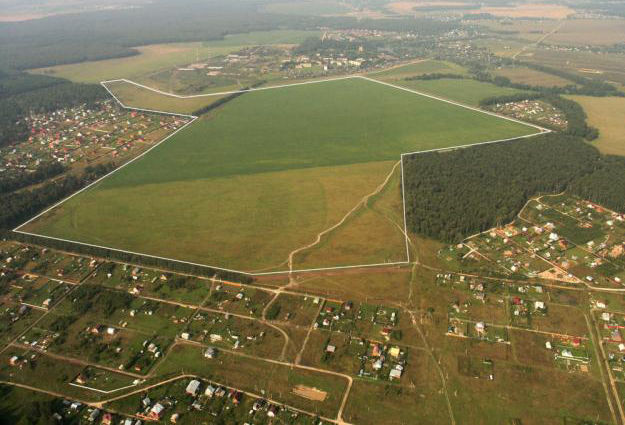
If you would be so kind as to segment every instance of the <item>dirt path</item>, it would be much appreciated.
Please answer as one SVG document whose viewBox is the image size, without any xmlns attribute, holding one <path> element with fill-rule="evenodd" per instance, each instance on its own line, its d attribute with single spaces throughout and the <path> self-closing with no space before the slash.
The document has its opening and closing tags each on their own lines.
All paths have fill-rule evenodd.
<svg viewBox="0 0 625 425">
<path fill-rule="evenodd" d="M 456 422 L 447 387 L 447 383 L 444 372 L 429 343 L 415 316 L 415 312 L 403 306 L 402 309 L 410 315 L 412 324 L 417 331 L 426 351 L 429 355 L 435 365 L 438 374 L 441 380 L 442 387 L 448 410 L 451 425 L 456 425 Z M 409 284 L 409 291 L 408 302 L 412 303 L 414 294 L 413 287 L 415 284 L 417 270 L 420 265 L 418 261 L 415 261 L 412 266 L 411 277 Z M 413 251 L 417 251 L 411 238 L 406 235 L 408 238 L 408 242 Z"/>
<path fill-rule="evenodd" d="M 558 31 L 565 25 L 566 21 L 566 20 L 562 19 L 559 25 L 549 32 L 541 37 L 536 41 L 524 46 L 516 53 L 511 57 L 514 61 L 517 57 L 517 56 L 523 53 L 528 49 L 532 47 L 540 45 L 543 42 L 549 37 L 554 34 Z"/>
<path fill-rule="evenodd" d="M 584 314 L 587 326 L 590 333 L 592 342 L 600 371 L 601 379 L 605 391 L 608 404 L 610 410 L 615 424 L 625 424 L 625 417 L 616 386 L 615 382 L 610 372 L 610 368 L 601 340 L 600 341 L 601 335 L 597 328 L 596 322 L 593 318 L 589 318 L 587 314 Z M 620 423 L 613 405 L 613 400 L 615 400 L 619 410 Z M 607 383 L 606 380 L 606 373 L 607 375 Z M 604 366 L 606 369 L 604 372 Z"/>
<path fill-rule="evenodd" d="M 328 234 L 339 227 L 346 222 L 349 217 L 359 209 L 364 206 L 366 206 L 369 199 L 381 192 L 391 179 L 397 168 L 401 164 L 401 160 L 395 163 L 391 171 L 380 185 L 372 192 L 362 197 L 353 208 L 349 211 L 336 223 L 332 226 L 318 233 L 314 241 L 304 246 L 297 248 L 289 253 L 288 259 L 289 279 L 289 283 L 283 287 L 287 288 L 294 283 L 292 276 L 293 272 L 293 264 L 295 255 L 313 247 L 320 243 L 324 235 Z"/>
<path fill-rule="evenodd" d="M 302 344 L 302 346 L 295 359 L 295 364 L 300 364 L 302 356 L 308 341 L 316 323 L 317 318 L 321 312 L 324 303 L 320 301 L 318 310 L 317 311 L 309 328 L 306 336 Z"/>
</svg>

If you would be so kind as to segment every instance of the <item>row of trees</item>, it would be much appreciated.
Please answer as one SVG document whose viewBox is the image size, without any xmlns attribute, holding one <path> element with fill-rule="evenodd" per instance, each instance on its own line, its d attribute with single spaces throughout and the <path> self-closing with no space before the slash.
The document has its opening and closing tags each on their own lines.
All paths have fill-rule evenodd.
<svg viewBox="0 0 625 425">
<path fill-rule="evenodd" d="M 511 221 L 529 198 L 540 193 L 555 193 L 567 190 L 582 197 L 601 203 L 615 210 L 625 211 L 625 158 L 603 156 L 593 147 L 578 137 L 556 133 L 552 133 L 525 140 L 519 140 L 450 151 L 418 154 L 404 158 L 404 165 L 407 221 L 411 230 L 443 241 L 454 242 L 474 233 Z"/>
<path fill-rule="evenodd" d="M 409 81 L 420 80 L 427 80 L 448 79 L 464 79 L 468 77 L 460 74 L 450 73 L 428 73 L 426 74 L 417 75 L 405 78 L 405 80 Z"/>
<path fill-rule="evenodd" d="M 231 271 L 224 270 L 211 267 L 192 264 L 174 260 L 169 260 L 112 249 L 96 247 L 73 242 L 57 240 L 35 235 L 30 235 L 12 232 L 7 234 L 7 237 L 21 242 L 43 246 L 64 251 L 72 252 L 81 255 L 94 256 L 124 263 L 140 265 L 146 267 L 150 267 L 199 276 L 212 277 L 214 276 L 220 279 L 237 282 L 246 283 L 254 282 L 251 276 Z"/>
<path fill-rule="evenodd" d="M 23 222 L 48 206 L 66 197 L 100 177 L 111 171 L 114 167 L 113 163 L 88 166 L 81 175 L 68 175 L 62 178 L 47 183 L 30 190 L 24 190 L 16 192 L 0 194 L 0 204 L 2 207 L 0 210 L 0 229 L 9 229 Z"/>
</svg>

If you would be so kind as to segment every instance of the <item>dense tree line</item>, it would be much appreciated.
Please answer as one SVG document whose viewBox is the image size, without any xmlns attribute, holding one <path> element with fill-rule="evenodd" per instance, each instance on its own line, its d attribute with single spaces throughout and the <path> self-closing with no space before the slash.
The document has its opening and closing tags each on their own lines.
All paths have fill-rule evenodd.
<svg viewBox="0 0 625 425">
<path fill-rule="evenodd" d="M 463 79 L 468 78 L 460 74 L 448 73 L 429 73 L 408 77 L 404 79 L 408 81 L 422 80 L 426 80 L 449 79 Z"/>
<path fill-rule="evenodd" d="M 95 247 L 78 243 L 57 240 L 35 235 L 30 235 L 12 232 L 5 232 L 5 236 L 8 238 L 30 244 L 38 245 L 82 255 L 92 256 L 109 259 L 113 261 L 150 267 L 199 276 L 212 277 L 214 276 L 220 279 L 236 282 L 249 283 L 253 282 L 253 278 L 248 275 L 231 271 L 218 269 L 211 267 L 192 264 L 174 260 L 169 260 L 153 257 L 147 255 L 135 254 L 113 249 Z"/>
<path fill-rule="evenodd" d="M 20 189 L 31 185 L 40 183 L 48 179 L 56 176 L 64 172 L 66 168 L 64 165 L 58 162 L 51 162 L 40 165 L 34 172 L 22 172 L 16 175 L 4 175 L 0 174 L 0 195 Z"/>
<path fill-rule="evenodd" d="M 555 86 L 549 87 L 525 84 L 512 82 L 509 78 L 501 76 L 490 77 L 490 74 L 483 72 L 479 73 L 479 79 L 483 81 L 489 81 L 496 85 L 503 87 L 508 87 L 523 90 L 529 90 L 539 92 L 545 94 L 557 94 L 580 95 L 595 96 L 599 97 L 608 96 L 623 96 L 624 94 L 611 84 L 606 82 L 575 75 L 568 72 L 533 64 L 526 64 L 528 67 L 573 81 L 577 84 L 570 84 L 563 86 Z"/>
<path fill-rule="evenodd" d="M 588 198 L 620 211 L 625 211 L 625 158 L 600 155 L 598 151 L 578 137 L 555 133 L 551 133 L 524 140 L 518 140 L 450 151 L 426 153 L 404 157 L 405 184 L 407 221 L 411 230 L 443 241 L 454 242 L 474 233 L 511 221 L 530 197 L 542 193 L 552 193 L 567 190 L 582 197 Z"/>
<path fill-rule="evenodd" d="M 599 161 L 594 164 L 595 168 L 592 173 L 585 174 L 579 177 L 572 182 L 569 189 L 573 193 L 581 197 L 603 205 L 608 208 L 625 213 L 625 157 L 608 155 L 601 157 Z"/>
<path fill-rule="evenodd" d="M 567 126 L 566 133 L 573 136 L 583 137 L 587 140 L 593 140 L 597 138 L 599 134 L 598 129 L 588 125 L 586 121 L 587 116 L 581 105 L 573 100 L 568 99 L 555 95 L 548 96 L 545 96 L 544 100 L 555 107 L 563 113 L 567 121 Z"/>
<path fill-rule="evenodd" d="M 108 164 L 99 164 L 95 166 L 88 166 L 80 176 L 69 175 L 59 179 L 52 181 L 30 190 L 24 190 L 16 192 L 0 194 L 0 204 L 2 207 L 0 210 L 0 229 L 8 229 L 15 226 L 31 217 L 48 206 L 66 197 L 100 177 L 106 174 L 114 168 L 114 164 L 110 163 Z"/>
</svg>

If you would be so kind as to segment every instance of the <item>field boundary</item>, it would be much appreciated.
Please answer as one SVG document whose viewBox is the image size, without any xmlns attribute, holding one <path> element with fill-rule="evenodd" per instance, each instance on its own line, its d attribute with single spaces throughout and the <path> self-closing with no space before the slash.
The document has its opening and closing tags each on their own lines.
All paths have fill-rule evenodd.
<svg viewBox="0 0 625 425">
<path fill-rule="evenodd" d="M 281 85 L 253 88 L 217 93 L 212 93 L 193 95 L 178 95 L 153 88 L 125 79 L 106 80 L 99 83 L 123 109 L 188 118 L 191 120 L 142 153 L 36 215 L 13 229 L 13 232 L 58 241 L 65 242 L 134 255 L 138 255 L 161 260 L 165 260 L 193 266 L 199 266 L 227 272 L 231 272 L 249 276 L 263 276 L 351 269 L 406 265 L 411 263 L 407 224 L 404 174 L 403 161 L 404 156 L 442 151 L 448 151 L 529 138 L 542 134 L 551 133 L 549 129 L 509 117 L 422 92 L 361 75 L 348 75 L 346 76 Z M 267 272 L 249 272 L 153 255 L 49 236 L 20 230 L 23 227 L 93 186 L 142 157 L 197 120 L 199 116 L 129 106 L 125 104 L 107 87 L 107 83 L 124 82 L 163 95 L 180 99 L 217 96 L 291 87 L 311 84 L 315 84 L 349 79 L 361 79 L 450 104 L 531 127 L 539 131 L 527 135 L 449 147 L 404 153 L 400 153 L 401 184 L 404 226 L 403 230 L 405 242 L 406 260 L 402 261 L 312 268 Z"/>
</svg>

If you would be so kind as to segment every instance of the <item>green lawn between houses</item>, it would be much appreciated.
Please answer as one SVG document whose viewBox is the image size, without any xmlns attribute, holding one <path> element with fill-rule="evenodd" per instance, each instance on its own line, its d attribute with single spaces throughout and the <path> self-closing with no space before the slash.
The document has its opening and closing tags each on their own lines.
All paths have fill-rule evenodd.
<svg viewBox="0 0 625 425">
<path fill-rule="evenodd" d="M 520 136 L 537 132 L 534 128 L 358 78 L 247 93 L 197 121 L 138 160 L 21 229 L 50 236 L 245 271 L 283 270 L 290 251 L 314 241 L 317 233 L 339 221 L 362 197 L 371 192 L 382 182 L 403 153 Z M 380 262 L 389 261 L 387 253 L 381 252 Z M 338 266 L 329 255 L 327 266 Z"/>
</svg>

